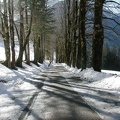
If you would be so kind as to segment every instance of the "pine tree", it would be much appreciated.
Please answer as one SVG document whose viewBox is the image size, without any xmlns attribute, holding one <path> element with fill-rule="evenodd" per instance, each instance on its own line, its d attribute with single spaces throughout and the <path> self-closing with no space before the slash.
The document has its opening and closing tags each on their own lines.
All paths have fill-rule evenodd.
<svg viewBox="0 0 120 120">
<path fill-rule="evenodd" d="M 47 41 L 46 42 L 46 38 L 50 35 L 48 34 L 52 33 L 53 29 L 51 26 L 51 23 L 54 22 L 52 16 L 52 8 L 49 8 L 47 5 L 47 1 L 45 0 L 41 0 L 43 1 L 36 0 L 34 12 L 33 17 L 33 26 L 32 30 L 34 42 L 34 63 L 37 64 L 37 62 L 43 63 L 45 56 L 45 52 L 46 50 L 45 45 Z"/>
</svg>

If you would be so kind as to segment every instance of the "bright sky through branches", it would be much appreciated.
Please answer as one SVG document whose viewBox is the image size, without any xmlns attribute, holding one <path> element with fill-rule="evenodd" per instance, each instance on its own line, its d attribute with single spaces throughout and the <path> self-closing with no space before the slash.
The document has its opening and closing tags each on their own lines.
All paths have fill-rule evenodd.
<svg viewBox="0 0 120 120">
<path fill-rule="evenodd" d="M 48 0 L 48 5 L 51 5 L 49 6 L 53 5 L 59 1 L 64 1 L 62 0 Z M 117 14 L 118 13 L 120 13 L 120 10 L 118 9 L 116 9 L 116 7 L 115 8 L 111 8 L 112 11 Z M 120 3 L 120 0 L 112 0 L 117 2 Z M 110 0 L 105 0 L 108 1 Z M 113 5 L 112 3 L 111 5 Z M 116 6 L 116 4 L 114 5 Z"/>
</svg>

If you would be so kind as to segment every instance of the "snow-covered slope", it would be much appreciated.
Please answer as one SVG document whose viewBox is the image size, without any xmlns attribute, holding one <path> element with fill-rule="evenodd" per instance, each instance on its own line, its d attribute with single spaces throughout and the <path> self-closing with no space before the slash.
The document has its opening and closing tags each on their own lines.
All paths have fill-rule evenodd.
<svg viewBox="0 0 120 120">
<path fill-rule="evenodd" d="M 119 47 L 120 43 L 119 41 L 120 37 L 120 35 L 118 36 L 120 29 L 120 25 L 117 25 L 116 22 L 120 23 L 120 14 L 116 13 L 111 12 L 113 11 L 110 12 L 110 7 L 109 10 L 107 6 L 106 8 L 105 6 L 103 14 L 104 16 L 103 23 L 105 30 L 104 29 L 105 33 L 105 42 L 103 43 L 106 43 L 111 46 L 115 46 L 114 45 Z M 64 14 L 63 5 L 63 1 L 60 1 L 53 5 L 53 8 L 55 8 L 54 11 L 54 16 L 56 20 L 57 26 L 59 25 L 57 24 L 61 24 L 59 22 L 61 18 L 61 15 Z M 87 34 L 92 34 L 92 29 L 93 23 L 88 25 L 90 27 L 85 27 L 88 29 L 85 31 L 89 33 Z M 93 12 L 89 11 L 87 14 L 87 15 L 89 19 L 93 19 L 94 15 Z M 109 19 L 105 19 L 105 17 L 110 18 L 111 18 L 111 20 Z M 89 43 L 90 39 L 90 37 L 88 40 Z"/>
</svg>

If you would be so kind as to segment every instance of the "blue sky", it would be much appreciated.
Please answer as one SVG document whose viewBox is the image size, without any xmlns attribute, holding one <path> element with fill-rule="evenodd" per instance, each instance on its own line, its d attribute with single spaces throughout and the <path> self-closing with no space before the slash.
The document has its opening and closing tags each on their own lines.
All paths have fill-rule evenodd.
<svg viewBox="0 0 120 120">
<path fill-rule="evenodd" d="M 51 6 L 52 5 L 58 2 L 59 1 L 63 1 L 61 0 L 48 0 L 48 2 Z"/>
</svg>

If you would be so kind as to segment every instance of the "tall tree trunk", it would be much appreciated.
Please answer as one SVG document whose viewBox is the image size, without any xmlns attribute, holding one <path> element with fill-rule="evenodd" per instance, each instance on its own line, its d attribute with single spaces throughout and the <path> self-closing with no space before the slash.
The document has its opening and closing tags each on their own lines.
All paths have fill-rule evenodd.
<svg viewBox="0 0 120 120">
<path fill-rule="evenodd" d="M 23 12 L 24 8 L 22 8 L 22 0 L 19 0 L 20 10 L 20 32 L 19 39 L 20 49 L 18 58 L 16 62 L 16 65 L 20 67 L 22 67 L 23 53 L 26 48 L 26 44 L 27 45 L 29 41 L 29 37 L 31 32 L 32 25 L 32 21 L 34 6 L 34 2 L 35 1 L 31 0 L 31 5 L 30 3 L 31 7 L 31 13 L 29 27 L 27 28 L 29 28 L 27 33 L 26 34 L 24 39 L 24 26 L 23 22 L 24 24 Z"/>
<path fill-rule="evenodd" d="M 5 65 L 10 68 L 11 67 L 10 54 L 10 47 L 9 34 L 8 20 L 8 18 L 7 14 L 8 14 L 7 8 L 7 4 L 6 0 L 2 1 L 4 2 L 4 9 L 3 22 L 4 20 L 3 24 L 3 28 L 2 28 L 4 36 L 3 34 L 3 36 L 5 48 L 5 52 L 6 58 Z"/>
<path fill-rule="evenodd" d="M 40 63 L 43 63 L 44 57 L 44 35 L 41 35 L 41 39 L 40 50 L 40 57 L 41 55 Z"/>
<path fill-rule="evenodd" d="M 66 7 L 65 5 L 66 9 L 66 28 L 67 26 L 66 31 L 66 36 L 65 34 L 66 38 L 66 61 L 69 66 L 71 65 L 71 14 L 70 16 L 71 9 L 70 11 L 71 7 L 71 1 L 69 0 L 64 1 L 66 2 Z"/>
<path fill-rule="evenodd" d="M 80 10 L 81 4 L 80 6 L 81 3 L 79 1 L 79 12 L 78 16 L 79 14 L 78 23 L 78 42 L 77 55 L 77 68 L 80 69 L 81 67 L 81 31 L 80 28 L 81 30 L 80 24 L 81 26 L 80 22 L 81 18 L 80 19 L 81 15 L 80 17 L 81 12 L 81 8 Z"/>
<path fill-rule="evenodd" d="M 10 30 L 10 34 L 11 46 L 12 56 L 11 67 L 12 69 L 16 69 L 15 64 L 15 46 L 14 33 L 14 24 L 13 26 L 14 20 L 14 13 L 13 0 L 9 0 L 9 4 L 8 2 L 9 6 L 9 18 Z"/>
<path fill-rule="evenodd" d="M 102 61 L 102 52 L 103 46 L 104 34 L 102 22 L 102 18 L 103 2 L 105 0 L 102 0 L 98 1 L 100 0 L 95 0 L 95 11 L 94 15 L 95 13 L 94 22 L 94 27 L 93 42 L 92 57 L 92 65 L 95 71 L 99 71 L 99 72 L 101 71 Z"/>
<path fill-rule="evenodd" d="M 71 13 L 70 15 L 71 11 L 71 0 L 68 0 L 68 14 L 67 12 L 68 16 L 68 19 L 67 17 L 68 21 L 68 32 L 67 30 L 68 34 L 67 32 L 68 36 L 67 40 L 68 38 L 68 47 L 67 45 L 68 49 L 67 59 L 68 57 L 67 61 L 69 66 L 71 65 Z"/>
<path fill-rule="evenodd" d="M 77 21 L 78 7 L 78 2 L 79 1 L 75 0 L 73 2 L 73 10 L 72 14 L 73 12 L 72 23 L 72 64 L 74 68 L 76 65 L 76 48 L 77 46 L 76 47 L 77 38 L 76 34 L 77 30 L 76 32 L 77 28 L 76 25 L 77 27 Z"/>
<path fill-rule="evenodd" d="M 40 53 L 39 50 L 40 52 L 39 47 L 39 43 L 40 37 L 35 37 L 34 40 L 34 62 L 37 66 L 38 65 L 39 55 Z"/>
<path fill-rule="evenodd" d="M 24 10 L 22 6 L 22 0 L 19 0 L 19 6 L 20 12 L 19 10 L 20 14 L 20 32 L 19 45 L 20 49 L 19 47 L 20 51 L 19 49 L 19 54 L 18 58 L 16 62 L 16 64 L 18 67 L 22 67 L 23 53 L 23 47 L 24 33 L 24 23 L 23 25 L 24 21 L 23 14 L 23 10 Z"/>
<path fill-rule="evenodd" d="M 81 67 L 82 71 L 84 69 L 86 69 L 86 45 L 85 32 L 85 23 L 86 9 L 86 0 L 80 0 L 80 32 L 81 46 Z"/>
<path fill-rule="evenodd" d="M 43 39 L 42 34 L 39 38 L 39 62 L 42 63 L 43 63 Z"/>
<path fill-rule="evenodd" d="M 68 60 L 67 56 L 68 52 L 68 42 L 67 35 L 68 37 L 67 32 L 68 27 L 67 24 L 67 13 L 66 0 L 64 2 L 64 21 L 65 19 L 64 23 L 65 27 L 65 32 L 64 36 L 65 40 L 65 62 L 68 63 L 67 60 Z M 58 50 L 56 51 L 58 51 L 57 56 L 58 54 L 58 60 L 59 62 L 59 57 L 58 53 L 59 55 L 59 50 L 58 43 L 60 42 L 57 42 L 57 46 Z"/>
<path fill-rule="evenodd" d="M 29 36 L 26 38 L 28 42 L 27 43 L 25 51 L 26 62 L 29 66 L 30 64 L 30 55 L 29 42 Z M 28 9 L 27 11 L 28 7 L 27 9 L 28 5 L 28 0 L 25 0 L 25 15 L 26 19 L 25 17 L 26 21 L 26 35 L 29 29 L 28 26 Z"/>
</svg>

